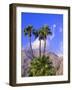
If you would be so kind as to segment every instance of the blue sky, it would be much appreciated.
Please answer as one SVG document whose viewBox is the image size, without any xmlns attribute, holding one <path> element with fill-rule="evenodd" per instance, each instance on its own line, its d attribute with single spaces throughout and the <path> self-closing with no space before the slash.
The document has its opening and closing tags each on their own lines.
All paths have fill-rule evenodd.
<svg viewBox="0 0 72 90">
<path fill-rule="evenodd" d="M 29 41 L 28 36 L 24 36 L 23 32 L 24 28 L 30 24 L 33 25 L 34 28 L 37 29 L 37 30 L 45 24 L 49 25 L 49 27 L 50 27 L 52 32 L 52 36 L 49 36 L 47 39 L 47 45 L 46 49 L 53 52 L 58 53 L 63 53 L 63 15 L 61 14 L 50 14 L 36 13 L 26 13 L 22 12 L 21 15 L 21 28 L 22 32 L 21 39 L 21 44 L 22 48 L 26 48 L 29 44 Z M 33 44 L 38 42 L 36 42 L 34 40 L 34 36 L 32 36 L 32 45 L 35 45 Z M 39 39 L 35 40 L 37 41 Z"/>
</svg>

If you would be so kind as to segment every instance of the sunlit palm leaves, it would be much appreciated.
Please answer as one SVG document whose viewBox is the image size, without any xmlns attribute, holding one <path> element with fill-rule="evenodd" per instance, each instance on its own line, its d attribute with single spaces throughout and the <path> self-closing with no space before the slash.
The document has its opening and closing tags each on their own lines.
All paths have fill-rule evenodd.
<svg viewBox="0 0 72 90">
<path fill-rule="evenodd" d="M 50 57 L 43 56 L 42 57 L 38 57 L 33 59 L 31 62 L 29 73 L 29 76 L 42 76 L 55 75 L 56 73 L 55 68 L 54 68 L 52 63 L 49 58 Z"/>
</svg>

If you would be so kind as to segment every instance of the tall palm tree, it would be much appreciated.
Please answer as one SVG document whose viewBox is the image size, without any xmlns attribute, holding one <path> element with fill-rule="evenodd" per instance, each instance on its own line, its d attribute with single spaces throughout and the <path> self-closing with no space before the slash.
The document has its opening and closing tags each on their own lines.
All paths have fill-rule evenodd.
<svg viewBox="0 0 72 90">
<path fill-rule="evenodd" d="M 42 29 L 40 29 L 39 34 L 39 42 L 40 40 L 39 49 L 39 54 L 41 58 L 41 40 L 43 40 L 43 38 L 44 38 Z"/>
<path fill-rule="evenodd" d="M 50 29 L 48 25 L 44 25 L 42 28 L 43 36 L 44 44 L 44 48 L 43 55 L 45 55 L 46 49 L 46 40 L 48 35 L 52 35 L 51 29 Z"/>
<path fill-rule="evenodd" d="M 39 36 L 39 31 L 37 30 L 33 30 L 33 32 L 32 32 L 35 37 L 36 40 Z M 41 56 L 41 40 L 40 42 L 39 46 L 40 44 L 39 49 L 39 56 Z"/>
<path fill-rule="evenodd" d="M 24 30 L 24 34 L 25 36 L 28 35 L 30 43 L 30 47 L 32 56 L 34 57 L 33 51 L 31 43 L 31 39 L 33 27 L 32 25 L 28 25 Z"/>
<path fill-rule="evenodd" d="M 47 35 L 52 35 L 52 33 L 48 25 L 45 25 L 38 30 L 39 31 L 35 30 L 33 32 L 33 33 L 35 37 L 35 39 L 39 37 L 39 43 L 40 41 L 39 46 L 39 55 L 41 58 L 41 40 L 44 40 L 44 46 L 43 55 L 45 55 L 46 49 L 46 43 Z"/>
<path fill-rule="evenodd" d="M 34 30 L 33 33 L 35 37 L 35 39 L 39 37 L 39 43 L 40 41 L 39 46 L 39 55 L 41 58 L 41 46 L 42 34 L 41 29 L 39 30 Z"/>
</svg>

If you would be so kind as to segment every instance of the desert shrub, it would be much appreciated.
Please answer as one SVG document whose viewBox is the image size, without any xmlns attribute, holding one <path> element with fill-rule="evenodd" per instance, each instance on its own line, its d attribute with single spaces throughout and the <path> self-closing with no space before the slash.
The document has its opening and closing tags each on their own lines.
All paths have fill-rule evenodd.
<svg viewBox="0 0 72 90">
<path fill-rule="evenodd" d="M 53 75 L 56 75 L 56 72 L 54 66 L 53 68 L 53 64 L 48 56 L 44 56 L 40 57 L 37 57 L 32 59 L 30 64 L 29 75 L 30 76 L 46 76 L 51 75 L 49 76 Z"/>
</svg>

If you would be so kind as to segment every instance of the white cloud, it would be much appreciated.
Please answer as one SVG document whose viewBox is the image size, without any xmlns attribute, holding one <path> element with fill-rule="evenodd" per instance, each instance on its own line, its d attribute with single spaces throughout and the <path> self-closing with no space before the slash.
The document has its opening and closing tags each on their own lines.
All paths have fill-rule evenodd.
<svg viewBox="0 0 72 90">
<path fill-rule="evenodd" d="M 32 43 L 32 48 L 35 49 L 39 49 L 39 46 L 40 42 L 38 38 L 33 42 Z M 41 40 L 41 48 L 44 48 L 44 42 L 45 41 Z M 48 39 L 46 41 L 46 46 L 49 46 Z"/>
<path fill-rule="evenodd" d="M 38 37 L 32 44 L 32 48 L 34 49 L 38 49 L 39 47 L 39 42 L 40 44 Z M 41 42 L 42 46 L 44 45 L 44 41 Z"/>
<path fill-rule="evenodd" d="M 50 40 L 52 40 L 55 36 L 55 32 L 56 24 L 53 24 L 52 29 L 51 27 L 52 31 L 52 36 L 50 36 Z"/>
</svg>

